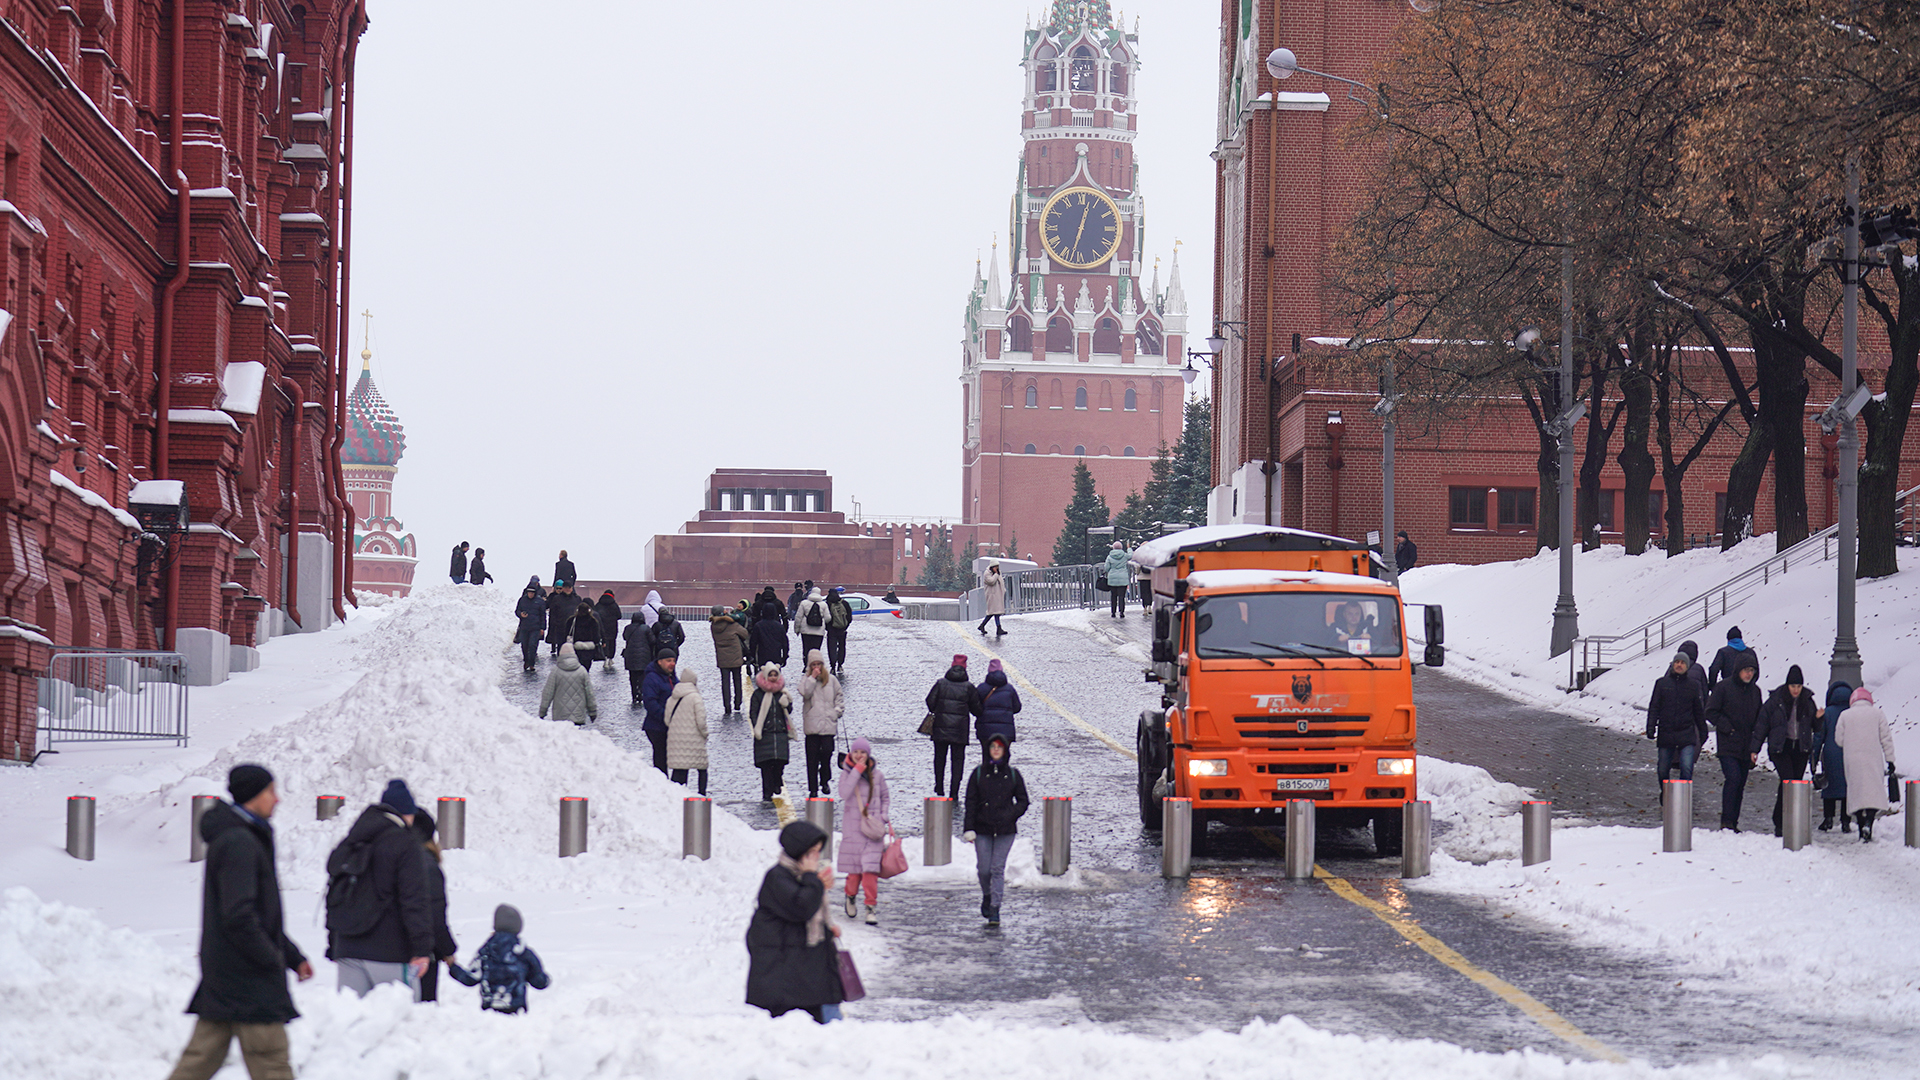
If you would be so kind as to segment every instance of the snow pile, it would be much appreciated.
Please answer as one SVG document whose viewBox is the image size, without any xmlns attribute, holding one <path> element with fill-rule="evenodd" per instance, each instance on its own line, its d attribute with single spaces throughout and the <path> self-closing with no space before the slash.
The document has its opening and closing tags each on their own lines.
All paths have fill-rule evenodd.
<svg viewBox="0 0 1920 1080">
<path fill-rule="evenodd" d="M 1497 781 L 1483 768 L 1422 756 L 1418 760 L 1420 795 L 1431 804 L 1434 846 L 1454 858 L 1468 863 L 1484 863 L 1494 859 L 1517 857 L 1520 847 L 1519 804 L 1532 796 L 1518 785 Z"/>
</svg>

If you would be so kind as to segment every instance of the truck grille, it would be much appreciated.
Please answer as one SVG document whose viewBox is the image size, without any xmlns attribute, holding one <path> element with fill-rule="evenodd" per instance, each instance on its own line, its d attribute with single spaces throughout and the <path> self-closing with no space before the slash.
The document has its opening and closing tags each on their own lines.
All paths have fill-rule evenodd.
<svg viewBox="0 0 1920 1080">
<path fill-rule="evenodd" d="M 1369 716 L 1330 716 L 1326 715 L 1292 716 L 1259 715 L 1235 717 L 1235 723 L 1242 738 L 1282 741 L 1360 739 L 1365 735 L 1365 729 L 1370 720 Z M 1299 724 L 1304 721 L 1308 728 L 1300 731 Z"/>
</svg>

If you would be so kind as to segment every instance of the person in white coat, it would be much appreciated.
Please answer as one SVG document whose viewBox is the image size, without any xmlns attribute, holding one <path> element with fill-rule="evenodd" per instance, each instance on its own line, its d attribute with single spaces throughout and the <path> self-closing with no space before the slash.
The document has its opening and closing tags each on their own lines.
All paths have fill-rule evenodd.
<svg viewBox="0 0 1920 1080">
<path fill-rule="evenodd" d="M 1855 815 L 1861 842 L 1872 842 L 1872 827 L 1875 816 L 1890 809 L 1891 805 L 1887 797 L 1888 777 L 1895 765 L 1895 749 L 1888 718 L 1876 704 L 1870 691 L 1863 687 L 1853 692 L 1850 707 L 1839 716 L 1832 738 L 1843 751 L 1849 806 Z"/>
<path fill-rule="evenodd" d="M 811 588 L 805 597 L 793 611 L 793 625 L 801 637 L 802 656 L 810 657 L 816 650 L 822 650 L 830 624 L 831 615 L 821 589 L 816 586 Z"/>
<path fill-rule="evenodd" d="M 799 681 L 809 797 L 821 796 L 830 797 L 834 794 L 833 751 L 839 721 L 845 712 L 841 686 L 818 649 L 807 653 L 807 672 Z"/>
<path fill-rule="evenodd" d="M 698 774 L 698 794 L 706 796 L 709 764 L 708 751 L 708 729 L 705 706 L 698 689 L 698 676 L 690 666 L 676 669 L 677 681 L 664 709 L 664 721 L 667 727 L 666 760 L 672 782 L 686 785 L 690 769 Z"/>
<path fill-rule="evenodd" d="M 1005 591 L 1005 578 L 998 563 L 991 563 L 982 578 L 982 592 L 984 603 L 984 616 L 979 625 L 978 629 L 981 634 L 985 635 L 987 622 L 990 618 L 994 623 L 996 636 L 1003 636 L 1005 632 L 1001 624 L 1001 618 L 1006 612 Z"/>
</svg>

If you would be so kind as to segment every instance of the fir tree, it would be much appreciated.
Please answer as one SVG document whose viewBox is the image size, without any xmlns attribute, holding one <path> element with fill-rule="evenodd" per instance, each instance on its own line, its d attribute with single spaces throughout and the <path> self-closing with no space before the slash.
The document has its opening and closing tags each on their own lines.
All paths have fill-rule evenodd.
<svg viewBox="0 0 1920 1080">
<path fill-rule="evenodd" d="M 1094 527 L 1104 527 L 1109 524 L 1110 512 L 1104 498 L 1096 494 L 1094 481 L 1085 461 L 1077 461 L 1073 476 L 1074 494 L 1064 513 L 1063 528 L 1053 548 L 1052 561 L 1053 565 L 1077 565 L 1091 562 L 1091 548 L 1087 530 Z"/>
<path fill-rule="evenodd" d="M 977 540 L 970 538 L 964 549 L 962 557 L 955 569 L 955 579 L 952 586 L 956 591 L 963 591 L 977 587 L 978 581 L 973 569 L 979 554 Z"/>
<path fill-rule="evenodd" d="M 934 538 L 928 547 L 925 561 L 917 582 L 920 587 L 930 590 L 951 590 L 956 574 L 953 552 L 947 530 L 943 526 L 933 530 Z"/>
<path fill-rule="evenodd" d="M 1157 532 L 1152 526 L 1153 519 L 1148 505 L 1139 491 L 1129 492 L 1121 511 L 1113 519 L 1112 523 L 1116 528 L 1116 539 L 1121 541 L 1130 550 Z"/>
<path fill-rule="evenodd" d="M 1171 516 L 1163 517 L 1166 521 L 1182 521 L 1192 525 L 1206 524 L 1208 501 L 1212 486 L 1211 417 L 1211 401 L 1202 396 L 1186 401 L 1183 432 L 1174 458 L 1166 509 Z"/>
<path fill-rule="evenodd" d="M 1172 450 L 1163 440 L 1160 444 L 1152 464 L 1150 478 L 1142 493 L 1142 497 L 1147 507 L 1148 521 L 1175 522 L 1184 520 L 1179 509 L 1171 503 L 1175 463 Z"/>
<path fill-rule="evenodd" d="M 1010 534 L 1008 547 L 1003 553 L 1004 557 L 1017 560 L 1022 558 L 1017 540 L 1017 530 Z"/>
</svg>

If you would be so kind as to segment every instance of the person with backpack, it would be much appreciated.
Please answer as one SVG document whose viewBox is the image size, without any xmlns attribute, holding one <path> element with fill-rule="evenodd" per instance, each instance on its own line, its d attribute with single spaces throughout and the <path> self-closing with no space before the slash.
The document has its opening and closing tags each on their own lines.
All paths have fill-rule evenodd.
<svg viewBox="0 0 1920 1080">
<path fill-rule="evenodd" d="M 1710 691 L 1723 681 L 1735 677 L 1739 661 L 1744 657 L 1751 659 L 1756 673 L 1755 678 L 1757 683 L 1759 665 L 1757 652 L 1744 642 L 1741 628 L 1735 625 L 1727 631 L 1727 644 L 1718 650 L 1707 672 L 1707 679 Z"/>
<path fill-rule="evenodd" d="M 994 622 L 996 636 L 1004 636 L 1005 632 L 1001 620 L 1006 610 L 1005 579 L 998 562 L 990 564 L 982 578 L 982 592 L 985 610 L 978 628 L 979 633 L 986 635 L 986 624 L 990 619 Z"/>
<path fill-rule="evenodd" d="M 816 1022 L 824 1025 L 845 997 L 837 959 L 839 928 L 833 925 L 825 899 L 833 884 L 833 869 L 821 865 L 827 834 L 811 822 L 800 820 L 786 825 L 779 834 L 780 857 L 764 876 L 746 935 L 749 964 L 744 1001 L 777 1017 L 796 1010 L 807 1012 Z"/>
<path fill-rule="evenodd" d="M 516 907 L 500 903 L 494 914 L 494 933 L 480 948 L 473 965 L 477 973 L 449 963 L 450 972 L 457 981 L 469 986 L 479 985 L 479 1005 L 482 1010 L 516 1014 L 526 1012 L 526 988 L 545 989 L 552 983 L 536 953 L 521 942 L 518 936 L 523 928 L 523 917 Z"/>
<path fill-rule="evenodd" d="M 537 585 L 530 584 L 524 591 L 515 608 L 515 614 L 518 621 L 514 641 L 521 646 L 524 671 L 530 673 L 535 670 L 538 646 L 545 633 L 547 605 Z"/>
<path fill-rule="evenodd" d="M 802 656 L 807 657 L 822 649 L 828 628 L 829 614 L 822 591 L 813 586 L 794 614 L 794 624 L 800 635 Z"/>
<path fill-rule="evenodd" d="M 598 625 L 597 656 L 607 662 L 609 669 L 617 651 L 621 610 L 612 590 L 607 588 L 594 604 L 594 615 Z"/>
<path fill-rule="evenodd" d="M 553 578 L 555 588 L 576 585 L 578 578 L 574 563 L 570 559 L 566 550 L 562 549 L 559 553 L 555 566 Z"/>
<path fill-rule="evenodd" d="M 793 735 L 791 720 L 791 697 L 785 688 L 783 675 L 779 666 L 768 662 L 754 678 L 755 690 L 751 693 L 747 708 L 754 762 L 762 774 L 763 801 L 769 802 L 784 789 L 784 769 L 790 758 L 790 741 Z"/>
<path fill-rule="evenodd" d="M 425 809 L 417 809 L 409 826 L 421 845 L 427 874 L 426 880 L 434 940 L 433 959 L 421 979 L 419 1000 L 423 1002 L 437 1001 L 438 975 L 441 962 L 451 963 L 457 952 L 457 945 L 448 924 L 448 902 L 441 850 L 435 839 L 438 824 Z"/>
<path fill-rule="evenodd" d="M 799 690 L 802 701 L 802 729 L 805 741 L 805 759 L 809 797 L 826 796 L 833 792 L 832 763 L 834 743 L 844 708 L 841 686 L 837 679 L 828 669 L 824 657 L 817 649 L 807 655 L 807 671 L 800 680 Z"/>
<path fill-rule="evenodd" d="M 678 653 L 674 648 L 666 648 L 659 651 L 653 664 L 647 669 L 642 686 L 642 702 L 645 713 L 642 729 L 651 743 L 653 764 L 663 775 L 668 774 L 667 751 L 668 729 L 665 714 L 666 707 L 678 681 L 675 673 Z"/>
<path fill-rule="evenodd" d="M 1017 823 L 1031 805 L 1022 774 L 1010 765 L 1010 745 L 998 732 L 988 738 L 982 763 L 974 769 L 968 780 L 963 811 L 963 840 L 975 846 L 977 874 L 982 890 L 981 914 L 989 928 L 998 928 L 1005 884 L 1005 866 L 1017 834 Z"/>
<path fill-rule="evenodd" d="M 231 768 L 227 784 L 231 802 L 217 802 L 202 815 L 198 831 L 206 846 L 199 959 L 202 975 L 185 1011 L 198 1019 L 169 1080 L 208 1080 L 225 1064 L 232 1041 L 238 1037 L 247 1069 L 252 1077 L 292 1076 L 285 1024 L 299 1015 L 292 1002 L 285 975 L 290 969 L 302 983 L 314 976 L 312 965 L 284 931 L 281 893 L 277 875 L 271 818 L 280 798 L 271 772 L 251 762 Z"/>
<path fill-rule="evenodd" d="M 329 937 L 327 955 L 338 966 L 338 985 L 363 998 L 375 985 L 403 982 L 418 1002 L 421 982 L 434 954 L 434 933 L 426 867 L 417 838 L 410 827 L 418 808 L 404 780 L 391 780 L 378 802 L 365 809 L 327 859 L 326 923 Z"/>
<path fill-rule="evenodd" d="M 666 728 L 666 763 L 671 781 L 685 786 L 690 770 L 698 773 L 698 795 L 707 795 L 709 760 L 707 747 L 708 729 L 704 702 L 699 690 L 696 670 L 689 667 L 676 669 L 676 680 L 664 710 L 664 721 Z"/>
<path fill-rule="evenodd" d="M 836 868 L 846 876 L 845 905 L 847 917 L 856 917 L 856 895 L 864 888 L 864 922 L 877 926 L 877 892 L 882 859 L 891 833 L 889 786 L 872 755 L 870 742 L 864 738 L 855 738 L 842 764 L 838 792 L 842 830 L 836 854 Z"/>
<path fill-rule="evenodd" d="M 828 618 L 826 641 L 826 656 L 830 672 L 836 676 L 842 672 L 846 657 L 847 637 L 853 616 L 852 608 L 844 596 L 845 587 L 835 586 L 827 596 Z"/>
<path fill-rule="evenodd" d="M 450 566 L 451 583 L 456 584 L 467 583 L 468 561 L 467 552 L 470 546 L 468 542 L 463 541 L 453 547 L 451 555 Z"/>
<path fill-rule="evenodd" d="M 743 705 L 742 667 L 747 663 L 747 648 L 749 636 L 742 618 L 737 618 L 723 607 L 715 604 L 711 609 L 709 621 L 716 663 L 719 673 L 724 715 L 731 715 Z"/>
<path fill-rule="evenodd" d="M 649 639 L 654 656 L 658 656 L 662 650 L 671 649 L 677 651 L 684 647 L 686 636 L 685 627 L 679 618 L 662 607 L 655 614 L 648 628 Z"/>
<path fill-rule="evenodd" d="M 1010 745 L 1016 738 L 1015 715 L 1020 712 L 1022 705 L 1018 692 L 1009 682 L 1000 658 L 990 660 L 986 677 L 975 689 L 977 706 L 975 731 L 984 755 L 987 742 L 997 735 Z"/>
<path fill-rule="evenodd" d="M 1127 591 L 1131 584 L 1131 573 L 1128 563 L 1129 555 L 1121 542 L 1115 541 L 1106 556 L 1102 569 L 1110 597 L 1110 615 L 1115 618 L 1125 617 Z"/>
<path fill-rule="evenodd" d="M 559 659 L 550 671 L 542 692 L 538 718 L 545 719 L 551 709 L 556 721 L 570 721 L 577 726 L 584 726 L 590 719 L 597 720 L 597 703 L 591 681 L 575 655 L 571 643 L 561 646 Z"/>
</svg>

